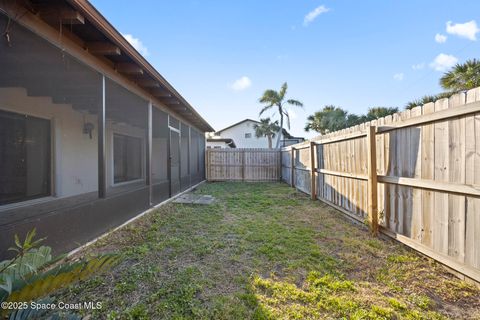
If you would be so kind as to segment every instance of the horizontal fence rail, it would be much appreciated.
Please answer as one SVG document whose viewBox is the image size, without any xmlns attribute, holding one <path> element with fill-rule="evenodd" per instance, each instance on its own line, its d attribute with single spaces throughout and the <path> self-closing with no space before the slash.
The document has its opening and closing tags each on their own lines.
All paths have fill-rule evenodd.
<svg viewBox="0 0 480 320">
<path fill-rule="evenodd" d="M 257 149 L 251 148 L 245 149 L 236 148 L 232 149 L 206 149 L 206 177 L 208 181 L 280 181 L 280 150 L 268 149 Z"/>
<path fill-rule="evenodd" d="M 338 209 L 350 217 L 362 222 L 368 221 L 373 232 L 379 231 L 450 267 L 467 278 L 480 282 L 480 87 L 443 99 L 350 128 L 315 138 L 310 141 L 282 148 L 282 180 L 301 191 Z"/>
</svg>

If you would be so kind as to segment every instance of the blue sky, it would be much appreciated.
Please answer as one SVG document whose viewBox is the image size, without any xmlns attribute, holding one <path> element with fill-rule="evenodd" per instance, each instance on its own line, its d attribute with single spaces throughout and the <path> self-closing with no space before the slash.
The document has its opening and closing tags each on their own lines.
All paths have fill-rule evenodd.
<svg viewBox="0 0 480 320">
<path fill-rule="evenodd" d="M 327 104 L 338 105 L 354 113 L 364 113 L 371 106 L 403 107 L 408 101 L 426 94 L 433 94 L 442 91 L 437 82 L 446 69 L 457 61 L 462 62 L 470 58 L 479 58 L 480 1 L 461 1 L 421 0 L 385 1 L 243 0 L 230 0 L 126 1 L 91 0 L 109 21 L 137 47 L 158 70 L 205 118 L 217 130 L 246 118 L 258 119 L 258 113 L 261 107 L 257 100 L 265 89 L 278 89 L 285 80 L 289 86 L 288 96 L 303 101 L 304 109 L 293 108 L 291 133 L 300 136 L 313 136 L 304 132 L 306 117 Z"/>
</svg>

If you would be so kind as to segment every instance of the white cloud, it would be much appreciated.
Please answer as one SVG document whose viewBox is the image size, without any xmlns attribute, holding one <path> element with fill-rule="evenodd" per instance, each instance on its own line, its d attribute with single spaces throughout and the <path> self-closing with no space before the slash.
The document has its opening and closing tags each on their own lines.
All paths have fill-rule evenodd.
<svg viewBox="0 0 480 320">
<path fill-rule="evenodd" d="M 393 75 L 393 78 L 398 81 L 402 81 L 404 78 L 404 74 L 402 73 L 397 73 Z"/>
<path fill-rule="evenodd" d="M 424 68 L 425 67 L 425 63 L 421 62 L 423 63 L 417 63 L 419 64 L 412 65 L 412 69 L 415 70 L 420 70 Z"/>
<path fill-rule="evenodd" d="M 451 21 L 448 21 L 446 25 L 446 32 L 450 34 L 456 35 L 460 37 L 466 38 L 473 41 L 476 41 L 476 35 L 480 30 L 474 20 L 467 22 L 462 24 L 462 23 L 453 24 Z"/>
<path fill-rule="evenodd" d="M 125 39 L 140 53 L 144 56 L 148 56 L 149 55 L 149 51 L 148 49 L 142 42 L 139 38 L 135 38 L 133 35 L 129 34 L 122 34 Z"/>
<path fill-rule="evenodd" d="M 445 43 L 447 39 L 447 36 L 446 36 L 442 34 L 437 33 L 435 36 L 435 41 L 438 43 Z"/>
<path fill-rule="evenodd" d="M 442 53 L 441 53 L 430 63 L 430 67 L 437 71 L 445 71 L 455 65 L 458 61 L 458 60 L 455 56 Z"/>
<path fill-rule="evenodd" d="M 234 81 L 232 85 L 231 86 L 232 89 L 236 91 L 242 91 L 250 87 L 252 83 L 250 79 L 246 76 L 242 76 L 242 77 Z"/>
<path fill-rule="evenodd" d="M 310 23 L 314 21 L 318 16 L 331 10 L 323 5 L 320 6 L 316 7 L 316 8 L 308 13 L 304 18 L 304 26 L 306 26 Z"/>
</svg>

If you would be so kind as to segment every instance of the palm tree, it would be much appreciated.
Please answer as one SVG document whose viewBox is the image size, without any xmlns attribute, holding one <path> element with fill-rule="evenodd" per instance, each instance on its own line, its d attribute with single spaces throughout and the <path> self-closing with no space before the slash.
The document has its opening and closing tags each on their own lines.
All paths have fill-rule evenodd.
<svg viewBox="0 0 480 320">
<path fill-rule="evenodd" d="M 446 98 L 450 98 L 456 92 L 444 92 L 434 95 L 426 95 L 418 99 L 411 101 L 406 104 L 405 109 L 409 109 L 410 110 L 418 106 L 422 106 L 423 105 L 431 102 L 435 102 L 437 100 Z"/>
<path fill-rule="evenodd" d="M 272 149 L 272 140 L 279 131 L 280 130 L 280 126 L 278 125 L 278 121 L 272 122 L 271 122 L 270 118 L 266 118 L 264 119 L 260 119 L 260 124 L 254 124 L 255 134 L 257 138 L 266 137 L 268 138 L 268 145 L 269 149 Z"/>
<path fill-rule="evenodd" d="M 370 107 L 367 112 L 365 121 L 369 121 L 381 118 L 386 116 L 395 114 L 399 111 L 398 108 L 394 107 Z"/>
<path fill-rule="evenodd" d="M 311 130 L 324 134 L 335 131 L 340 130 L 361 121 L 359 116 L 352 114 L 350 114 L 345 110 L 339 107 L 332 105 L 326 105 L 322 110 L 318 111 L 311 115 L 307 119 L 307 123 L 305 127 L 305 131 L 309 132 Z"/>
<path fill-rule="evenodd" d="M 278 92 L 270 89 L 265 91 L 262 96 L 259 100 L 260 103 L 266 104 L 259 113 L 260 117 L 266 111 L 276 107 L 278 111 L 280 118 L 280 126 L 281 132 L 283 132 L 284 124 L 284 116 L 286 117 L 288 129 L 290 129 L 290 120 L 288 112 L 285 107 L 284 104 L 303 107 L 303 105 L 299 100 L 289 99 L 285 101 L 285 97 L 288 86 L 286 81 Z M 276 148 L 279 148 L 280 144 L 281 134 L 279 134 L 277 140 L 276 144 Z"/>
<path fill-rule="evenodd" d="M 440 84 L 444 89 L 452 91 L 456 91 L 467 90 L 475 88 L 480 86 L 480 60 L 474 59 L 468 60 L 462 64 L 457 64 L 449 71 L 444 74 L 440 80 Z"/>
</svg>

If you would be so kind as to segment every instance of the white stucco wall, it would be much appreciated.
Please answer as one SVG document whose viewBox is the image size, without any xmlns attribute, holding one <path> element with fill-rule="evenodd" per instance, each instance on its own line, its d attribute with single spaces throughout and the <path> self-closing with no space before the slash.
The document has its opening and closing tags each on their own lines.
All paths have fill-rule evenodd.
<svg viewBox="0 0 480 320">
<path fill-rule="evenodd" d="M 80 113 L 67 104 L 54 104 L 49 97 L 29 97 L 23 88 L 0 88 L 0 110 L 8 111 L 51 120 L 52 131 L 53 161 L 52 169 L 53 173 L 52 186 L 53 196 L 60 197 L 66 197 L 91 192 L 98 190 L 98 169 L 97 116 L 86 113 Z M 106 128 L 107 186 L 113 185 L 113 133 L 119 133 L 142 138 L 143 143 L 142 158 L 142 164 L 144 163 L 145 141 L 145 130 L 124 124 L 117 124 L 107 120 Z M 95 124 L 91 140 L 88 134 L 83 134 L 83 127 L 85 121 Z M 143 165 L 143 173 L 145 169 Z"/>
<path fill-rule="evenodd" d="M 70 105 L 52 103 L 50 98 L 44 97 L 28 97 L 25 90 L 21 88 L 0 88 L 0 109 L 4 110 L 51 120 L 51 125 L 53 133 L 52 144 L 54 151 L 53 160 L 53 168 L 54 178 L 52 182 L 55 196 L 61 197 L 96 191 L 98 183 L 97 170 L 97 144 L 96 127 L 97 121 L 96 117 L 88 114 L 82 114 L 72 109 Z M 84 116 L 86 121 L 94 124 L 95 128 L 91 140 L 83 131 Z"/>
<path fill-rule="evenodd" d="M 256 123 L 252 121 L 245 121 L 235 126 L 225 130 L 220 133 L 220 137 L 225 138 L 229 138 L 233 139 L 235 143 L 237 148 L 268 148 L 268 141 L 267 137 L 256 138 L 255 134 L 255 130 L 253 126 Z M 278 135 L 272 139 L 272 147 L 275 148 Z M 246 133 L 251 133 L 251 138 L 245 138 Z"/>
</svg>

